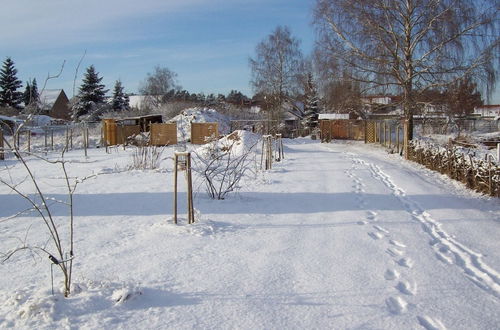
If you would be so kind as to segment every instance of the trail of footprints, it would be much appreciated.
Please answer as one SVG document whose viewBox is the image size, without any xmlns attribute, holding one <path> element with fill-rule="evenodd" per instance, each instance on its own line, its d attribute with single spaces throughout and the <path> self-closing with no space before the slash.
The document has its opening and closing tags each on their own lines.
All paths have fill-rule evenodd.
<svg viewBox="0 0 500 330">
<path fill-rule="evenodd" d="M 368 233 L 371 238 L 378 241 L 386 243 L 387 247 L 386 252 L 392 259 L 393 266 L 387 268 L 383 276 L 386 280 L 392 284 L 399 295 L 389 297 L 385 301 L 386 307 L 389 313 L 396 315 L 406 313 L 411 305 L 405 300 L 417 294 L 417 283 L 406 278 L 401 273 L 408 273 L 414 265 L 414 261 L 410 257 L 406 256 L 406 244 L 393 238 L 389 230 L 377 224 L 377 212 L 368 209 L 365 213 L 365 220 L 359 221 L 359 225 L 371 224 L 371 228 Z M 352 167 L 345 171 L 346 175 L 352 179 L 353 183 L 352 187 L 355 194 L 356 201 L 360 209 L 367 209 L 367 204 L 363 195 L 364 191 L 364 185 L 362 181 L 353 171 L 360 165 L 368 165 L 361 160 L 357 159 L 350 155 Z M 445 329 L 441 322 L 428 316 L 417 316 L 417 320 L 421 326 L 429 330 L 434 329 Z M 393 185 L 393 189 L 395 195 L 403 195 L 405 194 Z"/>
</svg>

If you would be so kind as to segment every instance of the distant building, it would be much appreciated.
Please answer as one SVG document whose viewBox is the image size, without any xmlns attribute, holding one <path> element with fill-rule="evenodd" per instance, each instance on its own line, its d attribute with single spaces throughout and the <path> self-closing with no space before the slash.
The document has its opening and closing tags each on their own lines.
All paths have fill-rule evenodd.
<svg viewBox="0 0 500 330">
<path fill-rule="evenodd" d="M 484 106 L 475 107 L 474 110 L 473 114 L 478 115 L 482 117 L 492 117 L 496 118 L 500 116 L 500 105 L 482 105 Z"/>
<path fill-rule="evenodd" d="M 51 90 L 43 90 L 40 94 L 41 114 L 47 115 L 53 118 L 68 120 L 70 120 L 71 116 L 69 104 L 69 100 L 63 89 L 55 89 Z"/>
<path fill-rule="evenodd" d="M 350 116 L 350 114 L 338 113 L 328 113 L 326 114 L 319 114 L 318 120 L 332 120 L 347 119 L 351 119 Z"/>
</svg>

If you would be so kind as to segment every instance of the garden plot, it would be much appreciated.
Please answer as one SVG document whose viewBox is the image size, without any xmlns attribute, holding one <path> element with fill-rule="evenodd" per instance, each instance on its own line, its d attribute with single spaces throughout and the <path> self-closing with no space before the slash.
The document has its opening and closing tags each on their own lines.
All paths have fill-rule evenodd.
<svg viewBox="0 0 500 330">
<path fill-rule="evenodd" d="M 268 171 L 252 171 L 242 180 L 241 189 L 222 200 L 209 199 L 203 187 L 202 177 L 194 171 L 196 223 L 188 226 L 182 218 L 179 225 L 172 224 L 172 147 L 163 148 L 160 166 L 155 170 L 130 170 L 133 150 L 116 148 L 108 155 L 103 149 L 90 149 L 86 160 L 78 150 L 66 153 L 70 177 L 90 177 L 80 184 L 75 194 L 75 263 L 72 295 L 65 299 L 59 291 L 61 277 L 55 273 L 56 294 L 51 295 L 50 270 L 46 256 L 23 251 L 0 265 L 0 327 L 27 328 L 157 328 L 284 329 L 293 328 L 492 329 L 500 325 L 500 259 L 498 238 L 500 234 L 500 204 L 497 199 L 483 197 L 442 176 L 376 148 L 359 143 L 340 143 L 322 144 L 307 139 L 285 140 L 285 159 Z M 0 251 L 5 253 L 19 244 L 46 244 L 46 230 L 34 214 L 28 213 L 8 218 L 25 208 L 26 203 L 4 186 L 0 186 Z M 65 200 L 61 173 L 40 159 L 30 158 L 29 164 L 48 195 L 55 200 Z M 12 158 L 4 162 L 11 170 L 2 169 L 0 176 L 17 182 L 26 176 Z M 67 209 L 55 203 L 54 216 L 64 222 Z M 186 205 L 181 193 L 179 205 Z"/>
</svg>

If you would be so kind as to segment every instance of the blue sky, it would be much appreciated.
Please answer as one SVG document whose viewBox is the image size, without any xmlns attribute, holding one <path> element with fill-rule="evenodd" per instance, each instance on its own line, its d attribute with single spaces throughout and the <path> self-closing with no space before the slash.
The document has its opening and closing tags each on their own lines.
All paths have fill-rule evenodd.
<svg viewBox="0 0 500 330">
<path fill-rule="evenodd" d="M 144 0 L 140 1 L 116 0 L 43 0 L 15 0 L 3 5 L 0 14 L 0 30 L 4 31 L 0 37 L 0 58 L 12 57 L 18 70 L 18 77 L 24 81 L 36 77 L 40 89 L 48 74 L 56 74 L 65 60 L 65 66 L 60 78 L 48 81 L 47 88 L 64 88 L 69 97 L 73 96 L 73 82 L 78 61 L 86 51 L 76 82 L 78 88 L 85 69 L 92 63 L 103 78 L 103 82 L 111 90 L 117 78 L 121 80 L 127 92 L 136 92 L 140 83 L 156 65 L 167 67 L 178 74 L 178 81 L 183 88 L 195 93 L 227 93 L 234 88 L 251 96 L 252 91 L 249 85 L 250 75 L 248 58 L 255 55 L 255 46 L 279 25 L 288 25 L 294 36 L 301 40 L 304 53 L 309 53 L 314 43 L 314 32 L 310 25 L 313 0 Z"/>
<path fill-rule="evenodd" d="M 103 0 L 3 0 L 0 16 L 0 61 L 9 55 L 15 62 L 19 78 L 25 82 L 29 79 L 36 78 L 40 89 L 48 75 L 58 73 L 64 60 L 65 66 L 60 78 L 48 81 L 48 89 L 64 88 L 69 97 L 73 96 L 73 83 L 78 62 L 86 50 L 76 81 L 76 94 L 85 70 L 92 63 L 103 78 L 103 82 L 111 91 L 116 80 L 121 80 L 127 92 L 136 92 L 141 82 L 156 65 L 168 68 L 178 74 L 178 82 L 183 88 L 195 93 L 227 93 L 234 88 L 252 96 L 248 58 L 255 55 L 255 45 L 266 37 L 279 25 L 288 25 L 294 36 L 300 39 L 304 54 L 309 54 L 314 44 L 314 32 L 311 24 L 311 10 L 316 0 Z M 491 103 L 500 103 L 500 88 L 497 88 Z"/>
</svg>

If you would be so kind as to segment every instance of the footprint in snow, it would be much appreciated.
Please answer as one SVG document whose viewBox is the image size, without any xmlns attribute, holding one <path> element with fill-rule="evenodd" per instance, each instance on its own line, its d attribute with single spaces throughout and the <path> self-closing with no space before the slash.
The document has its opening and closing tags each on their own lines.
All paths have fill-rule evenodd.
<svg viewBox="0 0 500 330">
<path fill-rule="evenodd" d="M 396 248 L 388 248 L 386 251 L 387 253 L 393 257 L 397 257 L 403 255 L 404 253 L 405 252 Z"/>
<path fill-rule="evenodd" d="M 408 295 L 415 295 L 416 293 L 416 284 L 413 285 L 413 286 L 409 283 L 405 281 L 400 281 L 396 286 L 397 289 L 402 293 Z"/>
<path fill-rule="evenodd" d="M 453 256 L 448 252 L 449 253 L 444 253 L 440 251 L 436 252 L 436 254 L 438 259 L 447 264 L 453 264 Z"/>
<path fill-rule="evenodd" d="M 389 243 L 393 245 L 401 248 L 405 248 L 406 246 L 406 245 L 398 241 L 394 240 L 390 240 Z"/>
<path fill-rule="evenodd" d="M 387 299 L 386 300 L 386 304 L 390 313 L 395 314 L 401 314 L 406 312 L 408 304 L 403 298 L 399 297 L 391 297 Z"/>
<path fill-rule="evenodd" d="M 414 263 L 412 259 L 410 258 L 404 257 L 406 258 L 402 258 L 396 262 L 400 265 L 400 266 L 408 268 L 412 268 L 412 267 Z"/>
<path fill-rule="evenodd" d="M 373 228 L 380 232 L 387 234 L 389 234 L 389 231 L 382 227 L 376 225 L 374 226 L 373 227 Z"/>
<path fill-rule="evenodd" d="M 398 279 L 400 275 L 398 271 L 394 269 L 387 269 L 385 273 L 384 274 L 384 278 L 387 280 L 391 280 Z"/>
<path fill-rule="evenodd" d="M 446 328 L 439 320 L 431 318 L 432 317 L 426 316 L 417 316 L 417 318 L 421 326 L 428 330 L 446 330 Z"/>
<path fill-rule="evenodd" d="M 368 211 L 367 214 L 367 218 L 370 220 L 375 220 L 375 218 L 377 214 L 377 213 L 372 211 Z"/>
<path fill-rule="evenodd" d="M 369 222 L 362 220 L 364 221 L 358 221 L 357 224 L 360 225 L 365 225 Z"/>
<path fill-rule="evenodd" d="M 369 232 L 368 235 L 375 240 L 378 240 L 382 238 L 383 236 L 383 235 L 377 232 Z"/>
</svg>

